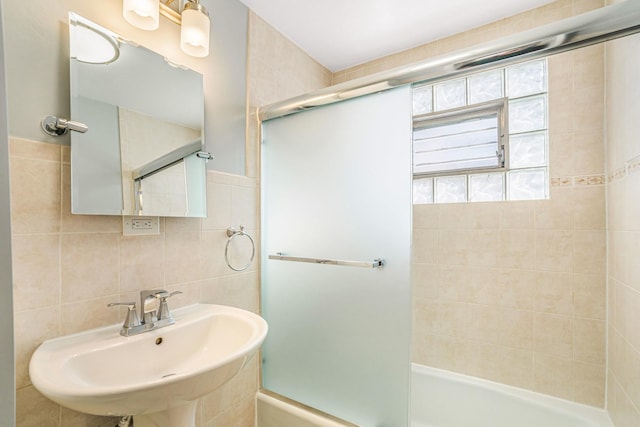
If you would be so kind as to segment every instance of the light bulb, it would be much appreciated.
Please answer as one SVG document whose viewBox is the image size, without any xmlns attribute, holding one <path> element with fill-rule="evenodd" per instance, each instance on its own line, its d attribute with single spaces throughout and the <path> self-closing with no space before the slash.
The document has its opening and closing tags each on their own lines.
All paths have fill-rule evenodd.
<svg viewBox="0 0 640 427">
<path fill-rule="evenodd" d="M 146 30 L 156 30 L 159 26 L 159 0 L 123 0 L 123 17 L 131 24 L 139 28 Z"/>
</svg>

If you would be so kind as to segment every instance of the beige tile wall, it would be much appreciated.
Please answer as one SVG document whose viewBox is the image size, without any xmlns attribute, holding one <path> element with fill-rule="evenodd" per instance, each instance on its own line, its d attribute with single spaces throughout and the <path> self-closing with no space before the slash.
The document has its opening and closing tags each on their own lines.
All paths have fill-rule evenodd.
<svg viewBox="0 0 640 427">
<path fill-rule="evenodd" d="M 609 314 L 608 333 L 609 337 L 608 352 L 608 407 L 616 427 L 634 427 L 640 425 L 640 265 L 638 257 L 640 252 L 640 145 L 638 119 L 640 108 L 637 97 L 640 92 L 640 55 L 638 51 L 640 36 L 636 35 L 608 43 L 606 49 L 606 89 L 608 185 L 607 189 L 608 239 L 608 300 Z"/>
<path fill-rule="evenodd" d="M 128 237 L 122 236 L 122 221 L 120 217 L 96 216 L 76 216 L 69 213 L 69 178 L 68 147 L 13 138 L 10 142 L 16 360 L 18 426 L 61 425 L 59 426 L 113 424 L 113 420 L 93 418 L 62 409 L 38 395 L 30 385 L 28 374 L 28 361 L 33 351 L 43 340 L 121 321 L 123 313 L 106 307 L 107 302 L 135 299 L 140 290 L 152 287 L 185 292 L 173 298 L 172 306 L 177 307 L 198 302 L 207 302 L 233 305 L 253 311 L 259 310 L 256 262 L 247 272 L 235 273 L 227 268 L 223 258 L 226 227 L 244 224 L 253 236 L 257 229 L 257 187 L 254 179 L 208 172 L 208 201 L 210 216 L 206 219 L 161 218 L 161 234 L 153 236 Z M 254 362 L 244 372 L 225 387 L 226 405 L 201 405 L 200 414 L 202 425 L 215 425 L 215 417 L 244 416 L 247 411 L 253 413 L 253 390 L 257 389 L 257 366 Z M 47 411 L 33 410 L 34 405 L 47 407 Z M 212 396 L 205 401 L 215 403 Z"/>
<path fill-rule="evenodd" d="M 603 121 L 604 80 L 603 46 L 598 46 L 549 58 L 550 200 L 539 201 L 433 205 L 415 205 L 414 210 L 413 272 L 414 284 L 414 318 L 413 361 L 510 384 L 600 407 L 604 406 L 606 309 L 605 304 L 605 209 Z M 334 84 L 515 33 L 603 6 L 602 0 L 560 0 L 541 8 L 464 33 L 335 73 Z"/>
<path fill-rule="evenodd" d="M 125 313 L 105 307 L 108 302 L 135 299 L 140 290 L 151 287 L 184 292 L 172 299 L 172 308 L 199 302 L 231 305 L 258 312 L 259 306 L 257 261 L 247 272 L 235 273 L 223 262 L 227 227 L 243 224 L 258 243 L 258 184 L 256 179 L 258 142 L 255 124 L 247 144 L 251 178 L 210 172 L 207 179 L 208 217 L 204 219 L 161 218 L 159 235 L 151 236 L 123 237 L 121 217 L 74 215 L 70 214 L 70 178 L 69 147 L 12 137 L 10 143 L 13 264 L 18 427 L 37 427 L 114 426 L 114 419 L 88 416 L 62 408 L 43 397 L 29 384 L 28 365 L 31 354 L 43 340 L 121 321 Z M 251 115 L 255 121 L 255 106 L 320 88 L 330 83 L 331 74 L 252 13 L 250 17 L 249 76 Z M 226 385 L 203 399 L 198 411 L 198 425 L 205 427 L 231 426 L 244 427 L 254 426 L 254 396 L 258 386 L 258 362 L 256 357 L 241 374 Z"/>
</svg>

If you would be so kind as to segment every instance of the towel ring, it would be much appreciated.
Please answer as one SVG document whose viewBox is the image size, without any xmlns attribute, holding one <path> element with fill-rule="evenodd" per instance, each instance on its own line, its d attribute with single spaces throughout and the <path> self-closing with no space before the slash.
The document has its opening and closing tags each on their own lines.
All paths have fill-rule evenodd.
<svg viewBox="0 0 640 427">
<path fill-rule="evenodd" d="M 248 233 L 244 232 L 244 226 L 241 225 L 239 232 L 232 227 L 228 228 L 227 231 L 228 240 L 227 240 L 225 248 L 225 259 L 228 267 L 235 271 L 243 271 L 247 269 L 251 265 L 255 255 L 255 244 L 253 239 Z M 234 267 L 229 260 L 229 256 L 228 251 L 230 242 L 237 236 L 246 236 L 250 240 L 252 248 L 251 256 L 247 264 L 241 267 Z"/>
</svg>

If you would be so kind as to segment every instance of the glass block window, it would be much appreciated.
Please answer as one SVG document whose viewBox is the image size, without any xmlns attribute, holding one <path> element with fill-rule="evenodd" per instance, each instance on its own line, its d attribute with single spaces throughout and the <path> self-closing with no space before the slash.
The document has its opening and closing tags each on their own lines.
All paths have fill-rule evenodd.
<svg viewBox="0 0 640 427">
<path fill-rule="evenodd" d="M 435 83 L 414 86 L 414 204 L 544 199 L 548 197 L 548 129 L 547 60 L 542 59 Z M 501 143 L 504 147 L 502 166 L 495 162 L 500 159 L 500 151 L 494 143 L 504 133 Z M 505 112 L 483 115 L 490 106 L 494 107 L 503 104 Z"/>
</svg>

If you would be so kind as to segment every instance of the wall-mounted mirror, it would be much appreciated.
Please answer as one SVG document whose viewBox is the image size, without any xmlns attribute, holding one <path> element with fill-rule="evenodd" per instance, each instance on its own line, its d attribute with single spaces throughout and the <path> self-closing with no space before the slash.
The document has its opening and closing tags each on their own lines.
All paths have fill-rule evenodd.
<svg viewBox="0 0 640 427">
<path fill-rule="evenodd" d="M 170 62 L 163 57 L 75 14 L 69 13 L 71 118 L 88 126 L 87 133 L 71 133 L 71 186 L 72 214 L 171 216 L 206 217 L 206 162 L 210 155 L 204 151 L 204 104 L 202 75 Z"/>
</svg>

